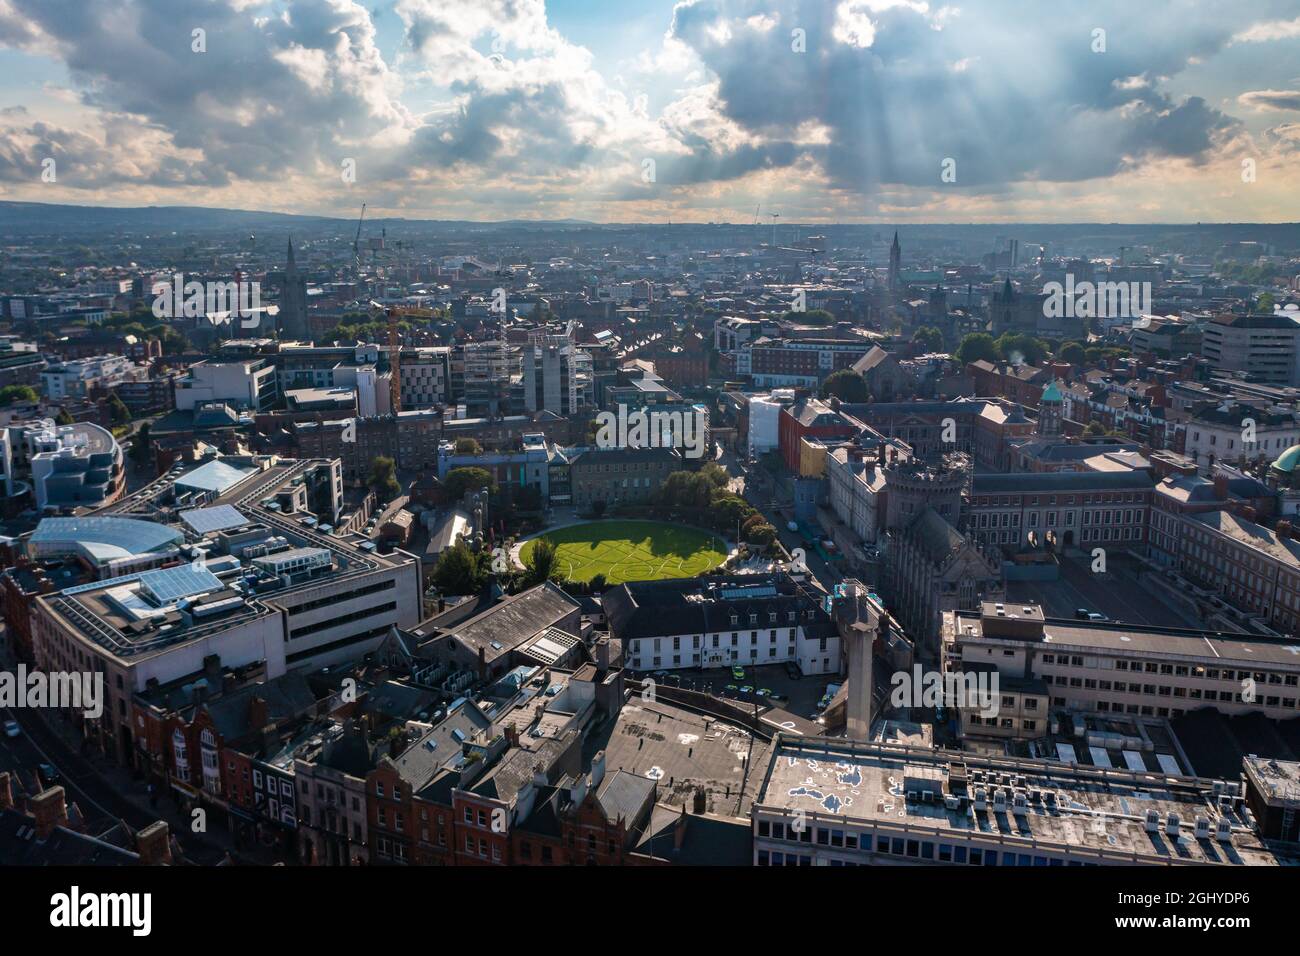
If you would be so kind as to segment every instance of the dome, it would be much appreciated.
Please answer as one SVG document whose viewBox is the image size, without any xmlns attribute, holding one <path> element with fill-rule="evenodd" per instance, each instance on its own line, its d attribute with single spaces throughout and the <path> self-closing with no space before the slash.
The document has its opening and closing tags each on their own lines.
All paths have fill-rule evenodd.
<svg viewBox="0 0 1300 956">
<path fill-rule="evenodd" d="M 1284 451 L 1272 464 L 1272 469 L 1289 474 L 1293 472 L 1300 461 L 1300 445 L 1294 445 Z"/>
</svg>

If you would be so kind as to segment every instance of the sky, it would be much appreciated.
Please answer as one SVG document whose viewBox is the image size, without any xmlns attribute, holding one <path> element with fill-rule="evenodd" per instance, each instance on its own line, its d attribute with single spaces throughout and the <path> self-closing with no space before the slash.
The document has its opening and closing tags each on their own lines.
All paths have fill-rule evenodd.
<svg viewBox="0 0 1300 956">
<path fill-rule="evenodd" d="M 1300 220 L 1300 3 L 1295 0 L 985 0 L 930 3 L 918 0 L 327 0 L 0 0 L 0 200 L 112 205 L 192 205 L 354 217 L 364 201 L 368 216 L 479 220 L 576 218 L 604 222 L 980 222 L 1275 222 Z"/>
</svg>

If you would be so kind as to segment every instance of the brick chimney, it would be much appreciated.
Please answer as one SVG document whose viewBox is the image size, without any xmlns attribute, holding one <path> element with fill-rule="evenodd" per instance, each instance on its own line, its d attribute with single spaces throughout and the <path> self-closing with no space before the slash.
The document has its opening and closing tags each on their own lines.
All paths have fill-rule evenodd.
<svg viewBox="0 0 1300 956">
<path fill-rule="evenodd" d="M 266 727 L 269 721 L 267 702 L 260 696 L 254 694 L 249 703 L 248 726 L 259 731 Z"/>
<path fill-rule="evenodd" d="M 517 725 L 512 722 L 504 727 L 504 735 L 506 739 L 508 747 L 519 747 L 519 735 Z"/>
<path fill-rule="evenodd" d="M 44 791 L 30 800 L 29 808 L 35 819 L 38 836 L 43 839 L 49 836 L 56 826 L 67 826 L 68 820 L 65 792 L 61 786 L 55 786 Z"/>
<path fill-rule="evenodd" d="M 1228 497 L 1228 477 L 1221 473 L 1214 474 L 1213 482 L 1215 495 L 1218 500 L 1226 501 Z"/>
<path fill-rule="evenodd" d="M 170 865 L 172 861 L 169 827 L 165 821 L 159 820 L 139 831 L 136 836 L 136 846 L 141 865 Z"/>
</svg>

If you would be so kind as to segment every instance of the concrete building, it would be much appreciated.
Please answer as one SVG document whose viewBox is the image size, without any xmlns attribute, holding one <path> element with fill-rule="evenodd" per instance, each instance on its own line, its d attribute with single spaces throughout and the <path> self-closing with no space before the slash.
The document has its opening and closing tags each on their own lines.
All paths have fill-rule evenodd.
<svg viewBox="0 0 1300 956">
<path fill-rule="evenodd" d="M 943 620 L 944 672 L 961 672 L 971 666 L 992 665 L 1005 678 L 1042 681 L 1047 686 L 1052 711 L 1134 715 L 1173 718 L 1207 705 L 1229 715 L 1255 713 L 1282 720 L 1300 716 L 1300 663 L 1292 640 L 1243 634 L 1207 633 L 1201 630 L 1045 618 L 1038 605 L 984 603 L 979 609 L 947 612 Z M 1046 712 L 1036 727 L 1027 728 L 1029 736 L 1044 736 Z"/>
<path fill-rule="evenodd" d="M 1239 783 L 975 755 L 892 744 L 781 735 L 773 743 L 751 813 L 755 866 L 957 865 L 972 866 L 1192 865 L 1277 866 L 1277 850 L 1264 842 L 1254 815 L 1244 808 Z"/>
<path fill-rule="evenodd" d="M 1204 325 L 1202 333 L 1201 353 L 1212 365 L 1216 371 L 1241 373 L 1253 381 L 1289 385 L 1300 385 L 1300 350 L 1297 346 L 1300 328 L 1292 317 L 1273 314 L 1226 314 L 1217 315 Z"/>
<path fill-rule="evenodd" d="M 264 660 L 268 677 L 277 677 L 289 668 L 317 667 L 356 659 L 378 646 L 394 626 L 411 626 L 420 618 L 422 589 L 418 559 L 399 550 L 383 556 L 364 548 L 361 536 L 336 537 L 322 518 L 336 520 L 342 485 L 336 463 L 305 460 L 262 459 L 257 469 L 203 507 L 186 511 L 162 544 L 125 542 L 121 550 L 130 554 L 174 546 L 176 534 L 182 535 L 181 566 L 135 572 L 41 596 L 33 602 L 32 637 L 35 660 L 47 670 L 96 670 L 105 674 L 106 706 L 99 720 L 88 720 L 80 712 L 70 715 L 99 746 L 127 762 L 133 752 L 133 729 L 126 718 L 128 698 L 154 680 L 164 683 L 201 671 L 203 659 L 215 653 L 228 667 Z M 169 477 L 83 522 L 132 518 L 123 534 L 138 525 L 150 527 L 158 506 L 176 499 L 176 483 Z M 302 564 L 275 566 L 276 556 L 311 555 Z"/>
</svg>

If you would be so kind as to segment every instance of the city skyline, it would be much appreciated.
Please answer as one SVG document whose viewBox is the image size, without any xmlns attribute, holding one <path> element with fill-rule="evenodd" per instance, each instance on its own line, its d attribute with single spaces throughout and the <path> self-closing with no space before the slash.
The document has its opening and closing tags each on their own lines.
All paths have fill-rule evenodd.
<svg viewBox="0 0 1300 956">
<path fill-rule="evenodd" d="M 192 205 L 350 218 L 364 201 L 372 216 L 486 221 L 579 219 L 595 222 L 926 223 L 1284 221 L 1298 189 L 1286 171 L 1300 139 L 1300 71 L 1291 65 L 1300 46 L 1300 21 L 1286 3 L 1258 2 L 1221 9 L 1176 2 L 1139 9 L 1101 3 L 1078 15 L 991 2 L 947 5 L 880 0 L 822 4 L 790 2 L 648 3 L 626 12 L 586 2 L 451 3 L 404 0 L 367 7 L 346 0 L 173 3 L 137 0 L 76 5 L 12 0 L 0 5 L 0 59 L 9 77 L 0 88 L 0 200 L 110 206 Z"/>
</svg>

